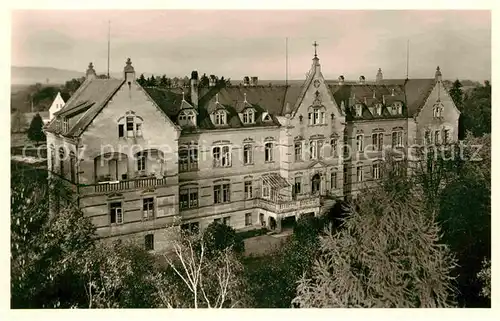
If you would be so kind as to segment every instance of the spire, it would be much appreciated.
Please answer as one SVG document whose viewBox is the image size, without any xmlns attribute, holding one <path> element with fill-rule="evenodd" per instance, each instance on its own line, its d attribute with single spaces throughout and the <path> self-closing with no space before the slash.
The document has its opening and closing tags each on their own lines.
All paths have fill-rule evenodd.
<svg viewBox="0 0 500 321">
<path fill-rule="evenodd" d="M 440 68 L 441 67 L 437 66 L 435 74 L 435 80 L 437 81 L 441 81 L 442 79 L 442 74 L 440 70 Z"/>
<path fill-rule="evenodd" d="M 219 95 L 217 92 L 215 96 L 217 105 L 219 102 L 219 100 L 218 95 Z"/>
<path fill-rule="evenodd" d="M 311 72 L 318 72 L 322 71 L 320 69 L 319 59 L 317 56 L 317 46 L 319 46 L 316 41 L 313 43 L 314 49 L 314 55 L 312 67 L 310 71 Z"/>
<path fill-rule="evenodd" d="M 130 58 L 127 58 L 126 65 L 124 68 L 124 72 L 125 80 L 127 81 L 131 81 L 135 79 L 135 71 Z"/>
<path fill-rule="evenodd" d="M 186 92 L 182 91 L 182 101 L 185 101 L 185 93 Z"/>
<path fill-rule="evenodd" d="M 246 93 L 244 93 L 244 102 L 246 103 L 247 102 Z"/>
<path fill-rule="evenodd" d="M 376 81 L 377 83 L 382 81 L 383 80 L 383 76 L 381 68 L 379 68 L 377 73 L 376 76 Z"/>
<path fill-rule="evenodd" d="M 92 79 L 96 78 L 96 75 L 93 64 L 94 63 L 90 62 L 88 68 L 86 72 L 86 78 L 88 79 Z"/>
<path fill-rule="evenodd" d="M 376 93 L 374 89 L 373 94 L 373 98 L 376 98 Z"/>
</svg>

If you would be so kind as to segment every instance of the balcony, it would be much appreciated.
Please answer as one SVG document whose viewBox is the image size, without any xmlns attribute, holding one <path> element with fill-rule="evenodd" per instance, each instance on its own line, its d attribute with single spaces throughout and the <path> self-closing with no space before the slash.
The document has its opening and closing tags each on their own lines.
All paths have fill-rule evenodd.
<svg viewBox="0 0 500 321">
<path fill-rule="evenodd" d="M 114 191 L 123 191 L 136 189 L 140 188 L 155 187 L 166 186 L 168 182 L 168 178 L 144 177 L 146 178 L 139 178 L 128 180 L 123 180 L 111 182 L 102 182 L 97 184 L 85 185 L 80 185 L 80 192 L 84 194 L 97 193 L 104 193 Z"/>
<path fill-rule="evenodd" d="M 298 200 L 280 201 L 273 201 L 261 198 L 255 199 L 256 206 L 275 213 L 284 213 L 293 211 L 305 208 L 318 207 L 320 206 L 320 197 L 316 196 L 317 197 L 311 197 Z"/>
</svg>

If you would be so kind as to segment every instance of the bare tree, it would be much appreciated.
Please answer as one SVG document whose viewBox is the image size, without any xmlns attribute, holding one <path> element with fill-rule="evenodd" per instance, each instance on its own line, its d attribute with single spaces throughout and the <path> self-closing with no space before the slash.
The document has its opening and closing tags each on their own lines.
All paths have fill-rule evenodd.
<svg viewBox="0 0 500 321">
<path fill-rule="evenodd" d="M 207 247 L 201 236 L 189 235 L 185 235 L 174 243 L 172 252 L 163 255 L 173 274 L 168 278 L 163 277 L 163 283 L 158 284 L 159 297 L 164 306 L 170 308 L 186 307 L 199 308 L 231 308 L 240 306 L 243 300 L 242 289 L 242 279 L 239 274 L 242 270 L 242 265 L 235 257 L 230 247 L 221 251 L 217 257 L 207 257 Z M 172 278 L 178 281 L 172 283 Z"/>
</svg>

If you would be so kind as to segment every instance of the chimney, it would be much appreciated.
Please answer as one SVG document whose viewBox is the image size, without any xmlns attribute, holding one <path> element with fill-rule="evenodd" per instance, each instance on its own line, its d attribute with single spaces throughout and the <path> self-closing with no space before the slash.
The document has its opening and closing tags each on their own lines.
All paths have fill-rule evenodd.
<svg viewBox="0 0 500 321">
<path fill-rule="evenodd" d="M 339 85 L 343 85 L 344 83 L 345 78 L 344 77 L 343 75 L 340 75 L 338 78 Z"/>
<path fill-rule="evenodd" d="M 258 77 L 254 76 L 252 77 L 251 78 L 251 86 L 257 86 L 258 82 Z"/>
<path fill-rule="evenodd" d="M 381 69 L 382 68 L 379 68 L 377 73 L 376 76 L 376 82 L 378 83 L 382 81 L 383 79 L 383 75 Z"/>
<path fill-rule="evenodd" d="M 243 85 L 245 86 L 249 86 L 250 84 L 250 78 L 247 76 L 245 76 L 243 80 Z"/>
<path fill-rule="evenodd" d="M 394 88 L 392 88 L 392 91 L 391 96 L 394 96 Z"/>
<path fill-rule="evenodd" d="M 131 59 L 129 58 L 127 58 L 126 65 L 124 68 L 124 77 L 126 82 L 128 83 L 132 82 L 135 78 L 135 71 L 132 65 Z"/>
<path fill-rule="evenodd" d="M 96 78 L 96 74 L 94 69 L 93 64 L 94 63 L 90 62 L 88 68 L 86 72 L 86 79 L 91 80 Z"/>
<path fill-rule="evenodd" d="M 363 75 L 359 77 L 359 84 L 365 84 L 365 78 Z"/>
<path fill-rule="evenodd" d="M 191 76 L 190 84 L 191 94 L 191 101 L 192 105 L 196 108 L 198 107 L 198 72 L 196 71 L 192 71 Z"/>
<path fill-rule="evenodd" d="M 210 75 L 209 80 L 209 87 L 213 87 L 216 86 L 217 82 L 217 79 L 215 75 Z"/>
<path fill-rule="evenodd" d="M 442 74 L 440 70 L 440 68 L 441 67 L 437 66 L 435 74 L 435 81 L 437 82 L 441 82 L 442 80 Z"/>
</svg>

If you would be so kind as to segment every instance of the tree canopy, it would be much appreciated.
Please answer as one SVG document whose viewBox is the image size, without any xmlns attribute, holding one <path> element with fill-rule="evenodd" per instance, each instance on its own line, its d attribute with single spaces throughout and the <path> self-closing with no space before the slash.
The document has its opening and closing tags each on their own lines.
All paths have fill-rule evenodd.
<svg viewBox="0 0 500 321">
<path fill-rule="evenodd" d="M 42 119 L 39 113 L 37 113 L 33 118 L 27 133 L 29 139 L 38 143 L 46 140 L 46 137 L 43 131 L 44 124 Z"/>
</svg>

